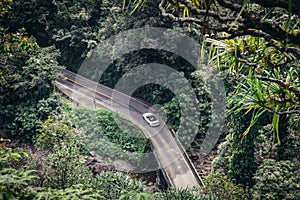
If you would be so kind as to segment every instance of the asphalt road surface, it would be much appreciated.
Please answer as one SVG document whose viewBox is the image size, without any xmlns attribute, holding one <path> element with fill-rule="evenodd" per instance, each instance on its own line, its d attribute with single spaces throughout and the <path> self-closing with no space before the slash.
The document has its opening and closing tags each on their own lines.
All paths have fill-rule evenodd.
<svg viewBox="0 0 300 200">
<path fill-rule="evenodd" d="M 67 78 L 63 80 L 57 80 L 56 83 L 57 88 L 62 92 L 80 105 L 92 108 L 99 108 L 99 107 L 111 110 L 117 112 L 132 122 L 142 130 L 144 134 L 151 142 L 153 150 L 153 153 L 159 164 L 163 169 L 164 175 L 171 186 L 175 188 L 192 188 L 203 184 L 195 169 L 185 153 L 178 140 L 176 140 L 166 126 L 165 122 L 161 118 L 150 106 L 136 99 L 112 89 L 87 79 L 65 69 L 63 73 Z M 141 115 L 146 112 L 150 112 L 155 113 L 160 122 L 160 125 L 156 127 L 150 127 L 144 120 Z M 154 162 L 151 162 L 151 154 L 148 161 L 149 166 L 155 168 Z"/>
</svg>

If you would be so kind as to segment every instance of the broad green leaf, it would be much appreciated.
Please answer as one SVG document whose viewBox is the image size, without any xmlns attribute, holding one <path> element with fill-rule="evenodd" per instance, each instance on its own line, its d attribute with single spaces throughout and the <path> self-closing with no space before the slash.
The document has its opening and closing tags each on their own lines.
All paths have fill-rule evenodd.
<svg viewBox="0 0 300 200">
<path fill-rule="evenodd" d="M 276 133 L 276 138 L 279 145 L 281 144 L 280 138 L 279 135 L 279 121 L 280 115 L 279 115 L 275 113 L 273 116 L 272 125 L 273 125 L 274 133 L 274 137 L 275 139 L 275 135 Z"/>
</svg>

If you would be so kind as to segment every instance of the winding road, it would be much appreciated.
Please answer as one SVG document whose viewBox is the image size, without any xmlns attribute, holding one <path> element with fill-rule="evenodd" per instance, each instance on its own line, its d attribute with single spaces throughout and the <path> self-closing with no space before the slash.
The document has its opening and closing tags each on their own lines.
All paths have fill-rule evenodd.
<svg viewBox="0 0 300 200">
<path fill-rule="evenodd" d="M 90 80 L 84 77 L 67 70 L 62 71 L 66 78 L 64 79 L 57 80 L 55 84 L 58 89 L 78 104 L 90 108 L 105 108 L 118 113 L 131 121 L 143 131 L 145 136 L 150 140 L 155 158 L 162 169 L 164 175 L 166 180 L 171 187 L 178 188 L 193 188 L 203 184 L 203 183 L 192 163 L 189 159 L 185 151 L 182 147 L 179 141 L 168 129 L 165 123 L 159 115 L 148 105 L 138 100 L 127 95 Z M 149 111 L 155 113 L 160 122 L 160 125 L 156 127 L 151 127 L 142 119 L 142 114 Z M 149 163 L 151 164 L 156 165 L 153 163 Z"/>
</svg>

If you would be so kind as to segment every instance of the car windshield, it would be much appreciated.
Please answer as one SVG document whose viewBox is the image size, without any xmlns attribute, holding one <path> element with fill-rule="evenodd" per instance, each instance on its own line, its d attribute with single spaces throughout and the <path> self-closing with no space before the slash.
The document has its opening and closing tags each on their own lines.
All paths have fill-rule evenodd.
<svg viewBox="0 0 300 200">
<path fill-rule="evenodd" d="M 157 121 L 157 120 L 154 115 L 149 115 L 148 114 L 147 119 L 149 119 L 149 121 L 153 121 L 151 122 L 156 121 Z"/>
</svg>

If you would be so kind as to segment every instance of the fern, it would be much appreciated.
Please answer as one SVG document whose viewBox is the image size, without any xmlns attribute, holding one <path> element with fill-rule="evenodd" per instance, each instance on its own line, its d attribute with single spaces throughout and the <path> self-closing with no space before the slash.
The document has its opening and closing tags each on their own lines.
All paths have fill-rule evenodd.
<svg viewBox="0 0 300 200">
<path fill-rule="evenodd" d="M 84 189 L 83 185 L 74 185 L 74 186 L 64 189 L 58 189 L 42 188 L 38 188 L 36 196 L 32 199 L 37 200 L 84 200 L 88 200 L 105 199 L 104 197 L 100 195 L 101 191 L 96 191 L 92 189 Z"/>
<path fill-rule="evenodd" d="M 26 193 L 26 189 L 31 181 L 36 178 L 38 177 L 34 175 L 35 171 L 36 170 L 28 170 L 22 169 L 18 170 L 11 168 L 5 168 L 0 171 L 0 199 L 17 199 L 17 198 L 22 196 Z"/>
</svg>

